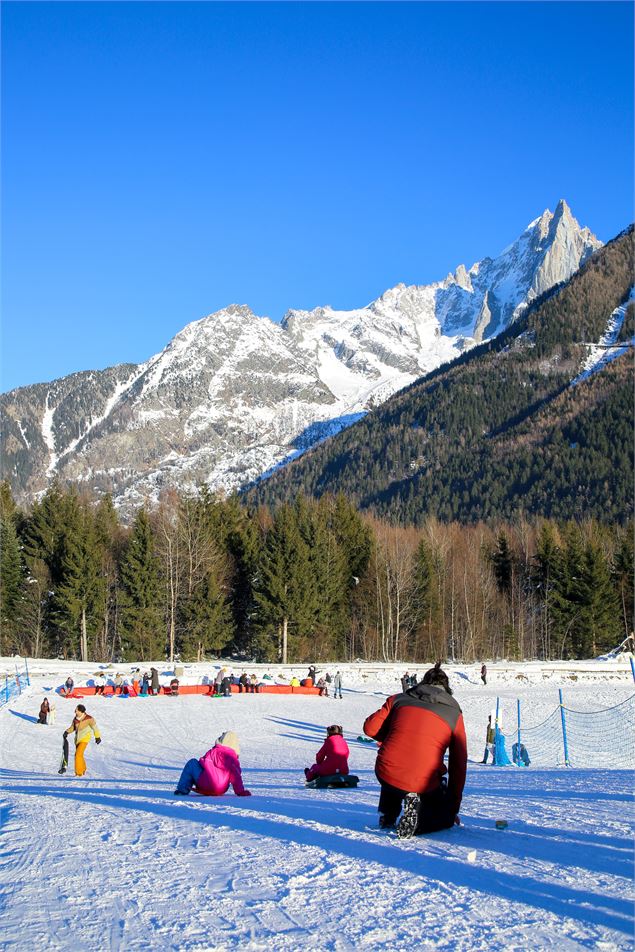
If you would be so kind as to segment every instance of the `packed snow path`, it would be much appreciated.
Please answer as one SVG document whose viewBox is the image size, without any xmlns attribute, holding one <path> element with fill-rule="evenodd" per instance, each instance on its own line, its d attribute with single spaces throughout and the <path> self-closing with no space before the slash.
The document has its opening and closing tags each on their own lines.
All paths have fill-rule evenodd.
<svg viewBox="0 0 635 952">
<path fill-rule="evenodd" d="M 632 775 L 630 771 L 490 768 L 470 762 L 462 815 L 465 827 L 403 842 L 375 830 L 378 788 L 373 772 L 376 747 L 356 741 L 365 717 L 382 703 L 386 692 L 369 689 L 346 692 L 344 701 L 306 696 L 244 695 L 225 700 L 201 697 L 86 700 L 105 738 L 100 747 L 89 745 L 85 779 L 58 775 L 62 731 L 70 722 L 75 701 L 58 700 L 55 727 L 35 724 L 44 681 L 0 711 L 1 818 L 0 853 L 0 896 L 2 949 L 99 949 L 413 949 L 632 948 Z M 239 733 L 244 778 L 252 798 L 174 798 L 173 789 L 185 759 L 202 755 L 225 728 Z M 303 787 L 302 767 L 311 763 L 331 722 L 342 723 L 351 751 L 350 767 L 361 779 L 357 790 L 310 790 Z M 467 720 L 471 762 L 482 757 L 481 733 L 494 692 L 471 685 L 456 692 Z M 576 706 L 598 707 L 627 697 L 633 686 L 576 685 Z M 553 686 L 523 689 L 538 713 L 553 709 Z M 497 818 L 508 820 L 507 830 L 495 830 Z"/>
</svg>

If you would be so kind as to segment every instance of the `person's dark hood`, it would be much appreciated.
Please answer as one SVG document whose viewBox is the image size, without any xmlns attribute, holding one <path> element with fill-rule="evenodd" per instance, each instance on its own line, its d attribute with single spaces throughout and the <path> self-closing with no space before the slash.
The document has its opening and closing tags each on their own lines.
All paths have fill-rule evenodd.
<svg viewBox="0 0 635 952">
<path fill-rule="evenodd" d="M 441 704 L 456 707 L 458 703 L 453 696 L 447 693 L 444 688 L 438 685 L 431 685 L 421 682 L 402 693 L 408 696 L 424 701 L 430 704 Z"/>
</svg>

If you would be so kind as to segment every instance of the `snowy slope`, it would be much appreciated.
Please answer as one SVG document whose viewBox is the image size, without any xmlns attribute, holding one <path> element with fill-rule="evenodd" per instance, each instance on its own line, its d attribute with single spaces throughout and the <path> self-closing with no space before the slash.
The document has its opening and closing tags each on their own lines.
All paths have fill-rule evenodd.
<svg viewBox="0 0 635 952">
<path fill-rule="evenodd" d="M 103 733 L 103 745 L 88 749 L 89 774 L 82 780 L 57 776 L 61 732 L 72 715 L 73 702 L 57 700 L 58 720 L 53 728 L 33 724 L 45 688 L 54 686 L 79 667 L 52 662 L 41 665 L 31 690 L 0 711 L 1 816 L 0 897 L 3 949 L 16 950 L 38 945 L 50 949 L 335 949 L 623 949 L 632 948 L 633 849 L 632 775 L 631 771 L 492 768 L 479 766 L 485 718 L 498 692 L 509 710 L 519 695 L 538 720 L 556 704 L 558 679 L 528 685 L 501 674 L 505 683 L 486 687 L 475 683 L 476 669 L 457 671 L 453 677 L 470 736 L 470 760 L 461 828 L 406 842 L 374 831 L 378 788 L 373 773 L 375 747 L 355 741 L 365 717 L 397 686 L 387 676 L 350 678 L 343 701 L 303 696 L 243 695 L 225 701 L 194 697 L 119 700 L 88 699 Z M 190 755 L 200 756 L 225 728 L 237 731 L 242 741 L 241 760 L 251 799 L 174 798 L 172 793 L 181 766 Z M 326 723 L 340 722 L 351 747 L 351 767 L 362 779 L 357 791 L 314 791 L 303 788 L 301 771 L 321 744 Z M 579 710 L 598 710 L 633 694 L 625 672 L 619 681 L 567 682 L 566 693 Z M 496 818 L 508 819 L 508 830 L 495 831 Z"/>
<path fill-rule="evenodd" d="M 503 329 L 536 296 L 570 277 L 601 243 L 575 220 L 564 200 L 553 213 L 547 210 L 496 258 L 484 258 L 468 270 L 462 264 L 442 281 L 423 286 L 398 284 L 364 307 L 344 312 L 325 305 L 311 311 L 289 310 L 280 325 L 255 315 L 248 307 L 233 305 L 186 326 L 162 351 L 140 366 L 123 365 L 99 372 L 87 372 L 11 392 L 0 399 L 4 445 L 4 471 L 19 501 L 45 489 L 54 476 L 88 483 L 99 490 L 109 489 L 120 506 L 130 507 L 172 485 L 190 489 L 204 481 L 213 489 L 233 490 L 252 481 L 355 420 L 422 375 Z"/>
</svg>

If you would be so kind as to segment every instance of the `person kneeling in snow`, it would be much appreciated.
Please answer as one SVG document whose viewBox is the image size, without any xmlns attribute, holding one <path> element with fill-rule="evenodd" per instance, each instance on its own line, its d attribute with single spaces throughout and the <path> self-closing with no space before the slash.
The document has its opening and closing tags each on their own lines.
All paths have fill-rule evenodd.
<svg viewBox="0 0 635 952">
<path fill-rule="evenodd" d="M 304 768 L 306 780 L 311 781 L 319 776 L 328 776 L 336 774 L 349 775 L 348 763 L 349 751 L 348 745 L 343 737 L 342 726 L 332 725 L 327 728 L 327 736 L 325 742 L 316 755 L 316 763 L 310 768 Z"/>
<path fill-rule="evenodd" d="M 237 735 L 232 731 L 226 731 L 217 740 L 213 748 L 198 760 L 193 757 L 185 764 L 174 795 L 187 796 L 194 786 L 197 793 L 212 796 L 220 796 L 226 793 L 231 783 L 236 796 L 251 796 L 250 791 L 244 788 L 239 760 L 240 745 Z"/>
<path fill-rule="evenodd" d="M 394 827 L 404 802 L 403 814 L 396 830 L 399 837 L 408 837 L 450 828 L 457 820 L 466 776 L 467 754 L 466 739 L 461 709 L 452 695 L 447 676 L 439 662 L 423 676 L 423 681 L 401 694 L 390 696 L 380 710 L 369 716 L 364 723 L 364 732 L 381 742 L 375 769 L 381 788 L 378 810 L 380 814 L 379 824 L 382 829 Z M 446 786 L 444 755 L 449 748 L 449 774 Z"/>
</svg>

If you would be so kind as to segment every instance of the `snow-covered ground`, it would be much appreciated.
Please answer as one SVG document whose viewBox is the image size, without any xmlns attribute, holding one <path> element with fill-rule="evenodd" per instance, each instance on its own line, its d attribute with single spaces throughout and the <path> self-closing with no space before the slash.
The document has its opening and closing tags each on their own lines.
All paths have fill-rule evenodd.
<svg viewBox="0 0 635 952">
<path fill-rule="evenodd" d="M 31 662 L 32 687 L 0 709 L 0 944 L 3 949 L 259 949 L 286 950 L 305 949 L 631 949 L 633 932 L 633 774 L 630 770 L 481 767 L 486 717 L 499 695 L 505 719 L 512 721 L 518 696 L 533 724 L 555 710 L 560 686 L 570 707 L 590 711 L 615 705 L 634 694 L 630 668 L 623 662 L 593 663 L 576 673 L 561 666 L 491 666 L 488 686 L 479 683 L 477 667 L 452 668 L 452 683 L 466 719 L 470 760 L 460 828 L 404 842 L 375 830 L 378 787 L 373 771 L 376 746 L 358 741 L 364 718 L 400 687 L 395 679 L 404 666 L 339 666 L 345 673 L 344 700 L 298 695 L 243 695 L 221 700 L 198 696 L 121 699 L 88 698 L 86 704 L 101 728 L 104 743 L 87 749 L 88 774 L 82 779 L 58 775 L 62 731 L 70 723 L 75 702 L 56 698 L 57 722 L 53 727 L 35 724 L 39 704 L 71 673 L 78 683 L 99 666 L 59 662 Z M 227 728 L 239 733 L 244 778 L 252 798 L 174 798 L 173 791 L 184 760 L 202 755 Z M 302 772 L 321 744 L 326 724 L 341 723 L 351 750 L 350 767 L 361 778 L 358 789 L 317 791 L 304 788 Z M 199 680 L 214 667 L 187 667 L 183 680 Z M 497 831 L 495 819 L 507 819 L 508 829 Z"/>
</svg>

